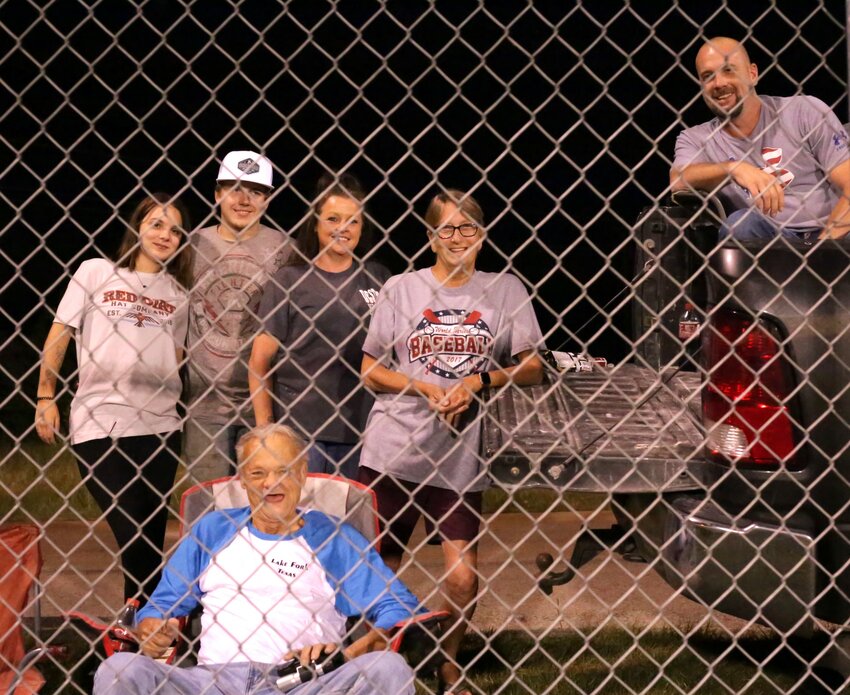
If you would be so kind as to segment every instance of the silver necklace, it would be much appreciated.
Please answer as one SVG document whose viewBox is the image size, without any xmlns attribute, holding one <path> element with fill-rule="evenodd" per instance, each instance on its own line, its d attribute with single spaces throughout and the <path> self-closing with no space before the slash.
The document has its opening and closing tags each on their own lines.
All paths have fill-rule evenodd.
<svg viewBox="0 0 850 695">
<path fill-rule="evenodd" d="M 139 272 L 134 267 L 133 271 L 135 274 L 139 283 L 142 287 L 143 289 L 147 289 L 148 285 L 144 282 L 139 274 Z"/>
</svg>

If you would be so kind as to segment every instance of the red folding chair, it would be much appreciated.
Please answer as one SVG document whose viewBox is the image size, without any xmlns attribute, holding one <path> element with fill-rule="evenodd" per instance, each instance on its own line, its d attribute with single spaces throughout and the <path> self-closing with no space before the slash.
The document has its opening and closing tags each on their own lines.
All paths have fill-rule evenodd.
<svg viewBox="0 0 850 695">
<path fill-rule="evenodd" d="M 25 653 L 22 635 L 22 616 L 27 606 L 31 588 L 36 585 L 42 565 L 39 529 L 33 525 L 8 525 L 0 528 L 0 693 L 19 695 L 28 695 L 39 692 L 45 680 L 33 664 L 46 656 L 61 657 L 67 650 L 61 646 L 41 645 L 39 596 L 37 591 L 33 604 L 35 612 L 35 638 L 39 646 Z"/>
<path fill-rule="evenodd" d="M 325 474 L 311 473 L 307 477 L 299 505 L 303 508 L 314 509 L 338 518 L 354 527 L 379 550 L 379 528 L 376 497 L 374 492 L 361 483 L 342 477 Z M 248 496 L 237 475 L 204 482 L 191 487 L 183 493 L 180 506 L 181 535 L 206 513 L 213 510 L 230 509 L 248 506 Z"/>
</svg>

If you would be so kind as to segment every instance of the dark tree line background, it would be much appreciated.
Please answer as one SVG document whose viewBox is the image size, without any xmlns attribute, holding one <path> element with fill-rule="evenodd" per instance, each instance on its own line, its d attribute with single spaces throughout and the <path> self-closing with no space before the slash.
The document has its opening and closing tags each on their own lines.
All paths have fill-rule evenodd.
<svg viewBox="0 0 850 695">
<path fill-rule="evenodd" d="M 490 247 L 480 261 L 485 270 L 509 267 L 537 291 L 537 312 L 551 348 L 562 344 L 616 361 L 627 359 L 631 350 L 629 304 L 612 313 L 604 308 L 633 278 L 632 228 L 641 210 L 663 199 L 676 133 L 709 117 L 693 75 L 693 55 L 703 39 L 720 34 L 743 38 L 761 70 L 760 92 L 781 95 L 805 92 L 824 99 L 847 121 L 845 2 L 702 2 L 520 0 L 342 0 L 242 1 L 54 2 L 42 11 L 24 0 L 0 4 L 0 149 L 3 165 L 0 210 L 0 424 L 17 435 L 30 425 L 39 349 L 69 275 L 83 259 L 115 251 L 129 209 L 141 190 L 179 192 L 190 207 L 194 226 L 211 223 L 216 157 L 233 148 L 266 152 L 280 175 L 266 222 L 288 232 L 303 218 L 318 175 L 325 170 L 355 172 L 372 192 L 367 209 L 384 237 L 378 256 L 395 272 L 429 261 L 421 219 L 426 199 L 442 185 L 471 190 L 481 201 L 490 224 Z"/>
</svg>

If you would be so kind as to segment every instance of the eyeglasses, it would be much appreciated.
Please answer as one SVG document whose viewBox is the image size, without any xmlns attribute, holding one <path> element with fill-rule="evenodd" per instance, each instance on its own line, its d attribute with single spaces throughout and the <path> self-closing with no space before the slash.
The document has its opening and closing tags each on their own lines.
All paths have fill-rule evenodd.
<svg viewBox="0 0 850 695">
<path fill-rule="evenodd" d="M 451 239 L 454 235 L 455 231 L 459 232 L 462 237 L 470 237 L 475 236 L 479 228 L 478 225 L 471 223 L 463 223 L 465 224 L 458 225 L 444 224 L 436 229 L 436 233 L 439 238 L 445 240 Z"/>
</svg>

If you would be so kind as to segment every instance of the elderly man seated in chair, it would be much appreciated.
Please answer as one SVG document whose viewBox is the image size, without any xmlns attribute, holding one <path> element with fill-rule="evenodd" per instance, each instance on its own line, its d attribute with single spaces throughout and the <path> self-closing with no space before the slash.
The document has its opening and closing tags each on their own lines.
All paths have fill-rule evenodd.
<svg viewBox="0 0 850 695">
<path fill-rule="evenodd" d="M 317 511 L 297 509 L 306 476 L 306 445 L 290 428 L 280 425 L 265 425 L 245 434 L 237 446 L 240 479 L 248 494 L 250 507 L 210 512 L 198 522 L 173 554 L 149 603 L 140 611 L 136 630 L 143 654 L 119 653 L 104 661 L 95 677 L 94 695 L 189 694 L 255 695 L 277 693 L 278 666 L 290 659 L 320 663 L 341 649 L 346 661 L 338 668 L 288 691 L 294 695 L 326 692 L 389 695 L 414 693 L 414 674 L 401 655 L 384 650 L 388 628 L 416 614 L 418 602 L 356 530 Z M 156 661 L 176 637 L 177 617 L 188 615 L 199 604 L 203 607 L 201 641 L 197 667 L 179 668 Z M 340 645 L 346 630 L 346 616 L 363 614 L 373 629 L 345 649 Z"/>
</svg>

